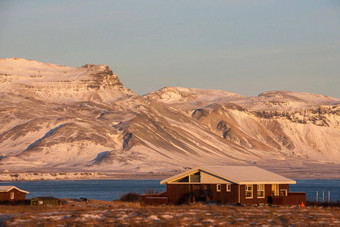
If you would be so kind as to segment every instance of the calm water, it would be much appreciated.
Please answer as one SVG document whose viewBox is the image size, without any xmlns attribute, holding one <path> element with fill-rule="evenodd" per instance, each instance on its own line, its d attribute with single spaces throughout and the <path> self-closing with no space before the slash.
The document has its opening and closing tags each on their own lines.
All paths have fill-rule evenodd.
<svg viewBox="0 0 340 227">
<path fill-rule="evenodd" d="M 340 180 L 296 180 L 297 184 L 295 185 L 290 185 L 290 191 L 295 192 L 306 192 L 306 196 L 308 201 L 316 201 L 316 191 L 318 191 L 318 201 L 322 203 L 323 197 L 323 191 L 324 193 L 324 202 L 328 201 L 328 190 L 330 193 L 330 200 L 334 202 L 339 201 L 340 201 Z"/>
<path fill-rule="evenodd" d="M 131 192 L 144 193 L 151 189 L 155 192 L 161 192 L 166 190 L 166 185 L 159 185 L 160 180 L 81 180 L 79 181 L 43 181 L 21 182 L 0 182 L 0 186 L 5 185 L 13 185 L 19 188 L 30 192 L 27 196 L 27 198 L 31 198 L 39 196 L 53 196 L 59 198 L 80 198 L 82 197 L 90 199 L 106 200 L 108 201 L 118 199 L 121 193 Z M 340 201 L 340 180 L 297 180 L 297 185 L 290 185 L 290 191 L 299 192 L 307 192 L 307 200 L 315 201 L 316 197 L 316 191 L 319 191 L 319 201 L 322 201 L 322 191 L 324 191 L 324 198 L 327 202 L 328 191 L 330 191 L 331 197 L 331 201 Z"/>
<path fill-rule="evenodd" d="M 160 185 L 159 180 L 80 180 L 76 181 L 31 181 L 27 182 L 23 181 L 11 182 L 0 182 L 0 186 L 3 185 L 13 185 L 19 188 L 30 192 L 25 198 L 32 198 L 40 196 L 53 196 L 59 198 L 84 198 L 110 201 L 119 198 L 121 194 L 128 192 L 133 192 L 142 193 L 146 192 L 151 189 L 155 192 L 161 192 L 166 190 L 166 185 Z"/>
</svg>

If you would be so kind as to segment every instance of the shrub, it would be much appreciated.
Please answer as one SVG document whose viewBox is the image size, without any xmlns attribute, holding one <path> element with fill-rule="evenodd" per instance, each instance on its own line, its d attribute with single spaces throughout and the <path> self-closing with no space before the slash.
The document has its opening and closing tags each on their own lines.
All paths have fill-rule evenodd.
<svg viewBox="0 0 340 227">
<path fill-rule="evenodd" d="M 138 193 L 134 193 L 130 192 L 130 193 L 123 194 L 120 196 L 120 200 L 126 202 L 136 202 L 140 200 L 140 195 Z"/>
</svg>

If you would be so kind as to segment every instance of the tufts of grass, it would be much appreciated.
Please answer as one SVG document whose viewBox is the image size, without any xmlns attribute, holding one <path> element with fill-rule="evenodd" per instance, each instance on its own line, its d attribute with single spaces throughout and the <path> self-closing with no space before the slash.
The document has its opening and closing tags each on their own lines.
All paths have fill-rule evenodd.
<svg viewBox="0 0 340 227">
<path fill-rule="evenodd" d="M 329 202 L 331 203 L 326 202 L 322 203 L 323 202 L 319 202 L 307 201 L 306 204 L 308 206 L 315 206 L 330 207 L 340 207 L 340 201 L 334 202 Z"/>
<path fill-rule="evenodd" d="M 120 200 L 111 201 L 104 201 L 90 200 L 86 203 L 79 200 L 67 199 L 62 205 L 50 207 L 44 206 L 20 206 L 0 205 L 0 226 L 105 226 L 208 226 L 228 226 L 232 225 L 239 226 L 339 226 L 340 220 L 340 207 L 305 206 L 304 208 L 296 206 L 242 206 L 199 203 L 192 204 L 153 206 L 140 206 L 139 202 L 124 202 Z"/>
<path fill-rule="evenodd" d="M 128 192 L 130 193 L 122 194 L 120 197 L 120 201 L 129 202 L 138 202 L 140 199 L 140 194 L 136 193 Z"/>
</svg>

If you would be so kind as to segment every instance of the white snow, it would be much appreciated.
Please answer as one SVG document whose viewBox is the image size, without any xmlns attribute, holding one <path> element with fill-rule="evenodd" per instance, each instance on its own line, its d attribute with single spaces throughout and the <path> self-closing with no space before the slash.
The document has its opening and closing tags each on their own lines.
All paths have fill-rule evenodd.
<svg viewBox="0 0 340 227">
<path fill-rule="evenodd" d="M 120 98 L 135 94 L 127 89 L 118 86 L 110 85 L 111 81 L 109 81 L 102 76 L 97 79 L 95 75 L 101 73 L 105 73 L 105 71 L 108 67 L 104 65 L 93 65 L 76 68 L 58 65 L 42 63 L 32 60 L 13 58 L 8 59 L 0 59 L 0 91 L 16 94 L 24 94 L 27 96 L 32 97 L 51 102 L 63 103 L 68 102 L 86 101 L 103 102 L 107 102 L 116 100 Z M 114 74 L 109 76 L 112 81 L 119 80 Z M 92 88 L 93 85 L 98 86 L 103 86 L 103 89 Z M 98 84 L 98 79 L 102 80 L 103 85 Z"/>
<path fill-rule="evenodd" d="M 224 91 L 175 87 L 167 87 L 143 96 L 138 96 L 121 85 L 118 78 L 104 65 L 89 65 L 75 68 L 22 59 L 0 59 L 0 170 L 19 171 L 41 168 L 57 168 L 89 170 L 156 172 L 174 170 L 203 165 L 249 164 L 254 162 L 274 168 L 285 161 L 292 166 L 303 166 L 304 162 L 322 164 L 334 163 L 336 165 L 340 164 L 340 114 L 340 99 L 321 95 L 298 92 L 280 91 L 265 92 L 255 97 L 247 97 Z M 225 129 L 216 127 L 222 120 L 228 128 L 228 136 L 224 138 Z M 191 116 L 196 109 L 202 109 L 201 116 Z M 125 135 L 130 134 L 131 139 L 127 142 Z M 123 143 L 128 145 L 123 150 Z"/>
<path fill-rule="evenodd" d="M 158 217 L 155 215 L 150 215 L 148 218 L 154 221 L 156 221 L 160 220 L 159 217 Z"/>
</svg>

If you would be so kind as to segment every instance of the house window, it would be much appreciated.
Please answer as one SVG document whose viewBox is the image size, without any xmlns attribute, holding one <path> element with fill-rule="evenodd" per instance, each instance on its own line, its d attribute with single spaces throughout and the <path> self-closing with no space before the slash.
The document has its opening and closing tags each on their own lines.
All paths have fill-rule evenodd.
<svg viewBox="0 0 340 227">
<path fill-rule="evenodd" d="M 10 192 L 10 199 L 13 200 L 14 198 L 14 192 Z"/>
<path fill-rule="evenodd" d="M 287 196 L 288 192 L 287 194 L 287 189 L 280 189 L 280 196 Z"/>
<path fill-rule="evenodd" d="M 279 196 L 279 184 L 273 184 L 272 187 L 272 195 L 275 196 Z"/>
<path fill-rule="evenodd" d="M 247 185 L 246 186 L 246 191 L 245 189 L 246 194 L 246 198 L 248 199 L 253 198 L 253 185 L 251 184 Z"/>
<path fill-rule="evenodd" d="M 231 184 L 227 184 L 226 187 L 226 191 L 229 192 L 231 191 Z"/>
<path fill-rule="evenodd" d="M 265 196 L 265 188 L 264 184 L 261 184 L 257 185 L 257 197 L 260 198 L 264 198 Z"/>
<path fill-rule="evenodd" d="M 200 182 L 200 172 L 197 172 L 197 173 L 190 175 L 189 180 L 190 178 L 190 182 Z"/>
<path fill-rule="evenodd" d="M 221 184 L 217 184 L 216 187 L 217 185 L 216 189 L 218 193 L 219 192 L 221 191 Z"/>
<path fill-rule="evenodd" d="M 185 177 L 179 179 L 174 182 L 189 182 L 189 176 L 185 176 Z"/>
</svg>

